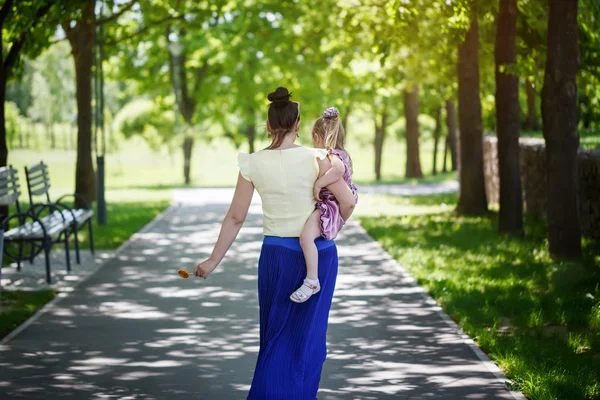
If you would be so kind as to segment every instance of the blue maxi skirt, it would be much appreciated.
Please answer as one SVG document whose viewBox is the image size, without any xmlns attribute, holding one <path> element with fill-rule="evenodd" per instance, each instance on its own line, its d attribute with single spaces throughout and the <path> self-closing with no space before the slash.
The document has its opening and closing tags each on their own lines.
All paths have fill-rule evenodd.
<svg viewBox="0 0 600 400">
<path fill-rule="evenodd" d="M 322 367 L 326 357 L 326 336 L 329 312 L 336 280 L 338 265 L 337 249 L 333 240 L 317 239 L 315 242 L 319 251 L 319 276 L 321 291 L 304 303 L 295 303 L 290 300 L 290 296 L 302 283 L 306 275 L 306 265 L 298 238 L 286 238 L 265 236 L 258 265 L 258 290 L 260 313 L 260 349 L 248 400 L 315 400 L 318 389 Z"/>
</svg>

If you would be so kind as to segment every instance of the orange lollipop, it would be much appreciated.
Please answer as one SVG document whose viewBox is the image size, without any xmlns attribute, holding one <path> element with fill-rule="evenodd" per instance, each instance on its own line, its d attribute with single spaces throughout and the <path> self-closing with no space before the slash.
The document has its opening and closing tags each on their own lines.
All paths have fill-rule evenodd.
<svg viewBox="0 0 600 400">
<path fill-rule="evenodd" d="M 179 271 L 178 269 L 178 273 L 180 277 L 187 279 L 189 277 L 189 273 L 185 270 L 184 269 L 180 269 Z"/>
</svg>

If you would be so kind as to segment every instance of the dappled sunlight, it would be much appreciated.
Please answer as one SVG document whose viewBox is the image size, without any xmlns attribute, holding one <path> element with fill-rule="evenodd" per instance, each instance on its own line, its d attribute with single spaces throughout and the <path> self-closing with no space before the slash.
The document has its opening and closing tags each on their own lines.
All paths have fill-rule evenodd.
<svg viewBox="0 0 600 400">
<path fill-rule="evenodd" d="M 51 396 L 67 393 L 84 398 L 172 398 L 241 399 L 249 388 L 259 348 L 257 265 L 262 236 L 260 209 L 252 209 L 236 243 L 216 271 L 206 280 L 193 277 L 182 279 L 176 273 L 180 267 L 192 272 L 197 263 L 208 256 L 228 207 L 215 199 L 229 197 L 231 189 L 211 190 L 215 195 L 208 206 L 173 207 L 150 232 L 137 234 L 128 248 L 16 339 L 0 348 L 1 390 L 17 398 L 27 393 L 43 392 Z M 424 296 L 423 291 L 355 222 L 347 224 L 339 240 L 340 265 L 328 332 L 328 359 L 324 366 L 319 397 L 326 400 L 343 399 L 382 399 L 439 397 L 500 399 L 507 393 L 485 369 L 459 335 L 438 316 L 439 308 Z M 40 333 L 47 340 L 38 341 Z"/>
</svg>

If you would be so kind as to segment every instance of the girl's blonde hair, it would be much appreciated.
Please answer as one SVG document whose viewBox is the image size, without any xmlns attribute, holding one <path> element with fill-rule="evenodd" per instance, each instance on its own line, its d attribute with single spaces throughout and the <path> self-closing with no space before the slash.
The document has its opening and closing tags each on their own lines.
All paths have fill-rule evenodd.
<svg viewBox="0 0 600 400">
<path fill-rule="evenodd" d="M 313 140 L 314 142 L 318 138 L 327 150 L 335 149 L 344 151 L 345 130 L 339 118 L 337 109 L 333 108 L 329 108 L 323 113 L 325 114 L 316 121 L 312 131 Z"/>
</svg>

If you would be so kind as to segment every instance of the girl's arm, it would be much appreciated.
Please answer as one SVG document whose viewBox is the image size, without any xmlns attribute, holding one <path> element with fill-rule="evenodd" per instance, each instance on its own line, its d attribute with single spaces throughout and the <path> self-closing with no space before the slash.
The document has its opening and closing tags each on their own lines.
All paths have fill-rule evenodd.
<svg viewBox="0 0 600 400">
<path fill-rule="evenodd" d="M 337 181 L 341 179 L 345 171 L 345 165 L 338 156 L 334 156 L 331 160 L 331 167 L 321 176 L 317 180 L 314 185 L 314 198 L 318 201 L 320 201 L 320 192 L 323 187 L 327 187 Z"/>
<path fill-rule="evenodd" d="M 239 174 L 234 196 L 229 210 L 224 219 L 222 225 L 218 239 L 210 257 L 206 260 L 198 264 L 194 272 L 194 276 L 200 276 L 206 279 L 209 274 L 214 270 L 221 261 L 227 252 L 237 236 L 246 218 L 253 194 L 254 190 L 253 184 L 245 179 Z"/>
<path fill-rule="evenodd" d="M 354 210 L 356 204 L 354 196 L 351 190 L 343 180 L 339 180 L 327 186 L 327 187 L 335 197 L 340 206 L 340 213 L 345 222 L 349 219 Z M 331 162 L 326 158 L 322 160 L 319 160 L 320 174 L 322 177 L 332 166 Z"/>
</svg>

